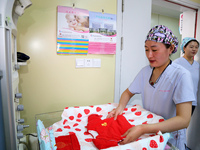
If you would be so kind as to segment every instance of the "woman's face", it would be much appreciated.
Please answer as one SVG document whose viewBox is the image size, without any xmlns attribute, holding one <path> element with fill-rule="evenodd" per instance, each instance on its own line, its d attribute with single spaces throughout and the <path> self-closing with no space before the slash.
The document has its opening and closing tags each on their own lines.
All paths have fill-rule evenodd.
<svg viewBox="0 0 200 150">
<path fill-rule="evenodd" d="M 190 44 L 189 42 L 187 46 L 183 48 L 184 51 L 186 56 L 189 57 L 193 57 L 197 54 L 199 46 L 197 42 L 193 41 L 190 42 Z"/>
<path fill-rule="evenodd" d="M 151 66 L 151 67 L 155 67 L 158 68 L 163 66 L 167 64 L 165 63 L 168 63 L 169 57 L 173 50 L 173 48 L 169 47 L 171 48 L 166 48 L 166 47 L 163 43 L 152 41 L 147 40 L 145 43 L 145 46 L 146 56 L 148 59 Z"/>
</svg>

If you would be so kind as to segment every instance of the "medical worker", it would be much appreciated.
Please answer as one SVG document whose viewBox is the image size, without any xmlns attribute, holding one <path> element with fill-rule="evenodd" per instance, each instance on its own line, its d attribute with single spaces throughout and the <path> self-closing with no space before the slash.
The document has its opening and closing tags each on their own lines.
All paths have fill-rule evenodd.
<svg viewBox="0 0 200 150">
<path fill-rule="evenodd" d="M 143 106 L 145 109 L 162 116 L 165 118 L 165 121 L 154 124 L 144 124 L 133 127 L 128 130 L 123 136 L 127 137 L 119 144 L 125 144 L 136 140 L 142 135 L 146 133 L 155 133 L 159 131 L 163 133 L 167 132 L 171 132 L 172 138 L 168 141 L 181 150 L 185 150 L 186 138 L 186 128 L 188 127 L 191 117 L 192 101 L 195 101 L 195 96 L 194 96 L 192 80 L 190 72 L 183 67 L 177 64 L 172 62 L 169 58 L 169 56 L 177 51 L 178 41 L 170 29 L 163 25 L 157 25 L 152 28 L 147 35 L 145 42 L 145 48 L 146 56 L 149 61 L 149 65 L 141 69 L 141 70 L 130 85 L 122 94 L 117 108 L 112 111 L 108 114 L 107 118 L 114 117 L 115 120 L 120 113 L 121 115 L 123 111 L 131 97 L 136 94 L 141 94 L 142 98 Z"/>
<path fill-rule="evenodd" d="M 199 64 L 198 62 L 194 60 L 194 56 L 197 54 L 199 47 L 199 43 L 195 38 L 187 37 L 183 39 L 182 42 L 181 46 L 180 46 L 183 53 L 184 54 L 183 57 L 181 57 L 175 60 L 174 62 L 181 65 L 182 66 L 188 70 L 191 74 L 193 82 L 194 89 L 194 93 L 196 101 L 192 102 L 192 115 L 194 110 L 197 105 L 197 95 L 199 79 Z"/>
</svg>

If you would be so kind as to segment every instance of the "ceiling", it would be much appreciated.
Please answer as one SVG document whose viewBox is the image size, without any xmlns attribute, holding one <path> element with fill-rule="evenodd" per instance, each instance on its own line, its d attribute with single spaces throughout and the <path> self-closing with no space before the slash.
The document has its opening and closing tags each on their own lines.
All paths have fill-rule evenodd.
<svg viewBox="0 0 200 150">
<path fill-rule="evenodd" d="M 156 5 L 152 4 L 152 13 L 158 14 L 171 17 L 175 18 L 179 18 L 179 17 L 182 12 L 168 8 Z"/>
<path fill-rule="evenodd" d="M 191 7 L 197 9 L 195 8 L 200 8 L 200 5 L 197 3 L 191 2 L 188 0 L 167 0 L 169 1 L 165 0 L 152 0 L 152 13 L 163 15 L 175 18 L 179 18 L 180 14 L 184 11 L 190 10 L 191 11 L 195 11 L 195 10 L 188 8 L 187 7 Z M 186 7 L 184 7 L 185 5 Z M 178 4 L 175 4 L 176 3 Z"/>
</svg>

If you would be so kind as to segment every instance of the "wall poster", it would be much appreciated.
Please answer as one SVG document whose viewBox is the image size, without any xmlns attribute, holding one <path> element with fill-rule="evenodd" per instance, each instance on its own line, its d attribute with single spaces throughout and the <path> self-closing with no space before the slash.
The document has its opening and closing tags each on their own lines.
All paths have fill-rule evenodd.
<svg viewBox="0 0 200 150">
<path fill-rule="evenodd" d="M 61 55 L 72 54 L 108 54 L 115 54 L 116 52 L 116 16 L 117 15 L 98 12 L 89 12 L 88 10 L 82 9 L 63 6 L 58 6 L 57 11 L 57 54 Z"/>
<path fill-rule="evenodd" d="M 89 12 L 88 10 L 75 8 L 63 6 L 58 6 L 57 11 L 57 54 L 63 55 L 64 54 L 86 54 L 88 53 L 89 33 Z"/>
<path fill-rule="evenodd" d="M 97 12 L 89 12 L 89 27 L 90 31 L 89 38 L 89 46 L 88 53 L 91 54 L 115 54 L 116 52 L 116 15 L 112 14 L 103 13 Z"/>
</svg>

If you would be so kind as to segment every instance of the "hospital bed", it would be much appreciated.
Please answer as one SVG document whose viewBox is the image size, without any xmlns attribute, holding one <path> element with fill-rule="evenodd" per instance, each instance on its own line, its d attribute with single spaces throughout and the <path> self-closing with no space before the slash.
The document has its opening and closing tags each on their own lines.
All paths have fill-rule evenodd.
<svg viewBox="0 0 200 150">
<path fill-rule="evenodd" d="M 55 139 L 59 137 L 68 135 L 72 134 L 72 133 L 76 135 L 81 150 L 98 150 L 98 148 L 94 145 L 93 140 L 95 138 L 93 134 L 88 134 L 87 129 L 88 120 L 88 116 L 92 114 L 97 114 L 101 116 L 101 120 L 104 120 L 110 111 L 111 111 L 117 107 L 117 103 L 108 103 L 108 104 L 88 106 L 84 106 L 66 107 L 64 110 L 36 115 L 36 124 L 40 150 L 54 150 L 59 149 L 61 145 L 57 143 Z M 104 150 L 127 150 L 125 149 L 136 150 L 140 149 L 143 150 L 151 150 L 155 149 L 162 150 L 166 149 L 171 150 L 177 150 L 173 145 L 167 144 L 168 140 L 170 137 L 170 133 L 163 133 L 159 132 L 155 134 L 147 134 L 143 135 L 133 142 L 125 145 L 120 145 L 112 147 L 106 148 Z M 130 105 L 125 108 L 123 115 L 130 124 L 134 126 L 141 124 L 150 124 L 159 122 L 164 121 L 163 117 L 155 114 L 144 109 L 140 105 Z"/>
</svg>

